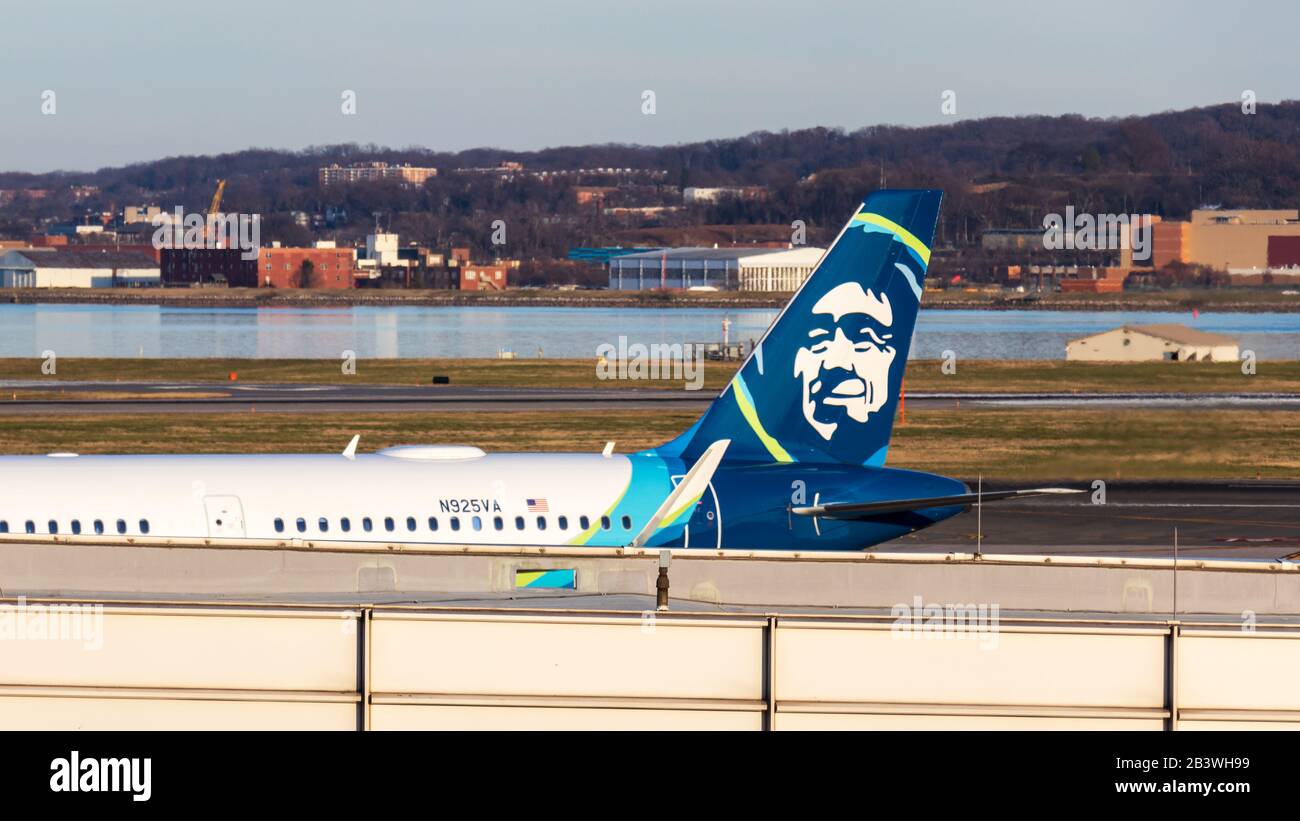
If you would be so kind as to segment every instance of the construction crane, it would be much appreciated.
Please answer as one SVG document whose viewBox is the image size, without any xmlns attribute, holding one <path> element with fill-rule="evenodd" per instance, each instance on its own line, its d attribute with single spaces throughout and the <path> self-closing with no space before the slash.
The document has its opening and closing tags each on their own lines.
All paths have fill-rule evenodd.
<svg viewBox="0 0 1300 821">
<path fill-rule="evenodd" d="M 225 185 L 225 180 L 218 180 L 218 184 L 207 213 L 209 216 L 213 216 L 217 213 L 221 203 Z"/>
<path fill-rule="evenodd" d="M 205 222 L 204 229 L 204 245 L 211 247 L 209 232 L 214 229 L 218 218 L 218 211 L 220 207 L 225 185 L 225 179 L 220 179 L 210 204 L 207 214 L 208 218 Z M 215 241 L 219 244 L 220 240 L 219 231 Z"/>
</svg>

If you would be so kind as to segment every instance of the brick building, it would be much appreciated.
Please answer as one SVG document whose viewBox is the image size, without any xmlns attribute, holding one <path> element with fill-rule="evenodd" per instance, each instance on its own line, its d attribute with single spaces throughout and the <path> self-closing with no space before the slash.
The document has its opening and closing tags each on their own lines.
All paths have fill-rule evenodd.
<svg viewBox="0 0 1300 821">
<path fill-rule="evenodd" d="M 261 248 L 257 262 L 258 287 L 352 289 L 356 265 L 356 253 L 355 249 L 321 248 L 271 248 Z M 310 272 L 309 281 L 303 282 L 305 270 Z M 309 268 L 303 268 L 309 262 Z"/>
<path fill-rule="evenodd" d="M 244 259 L 240 249 L 163 249 L 161 253 L 161 272 L 163 285 L 184 286 L 202 284 L 225 284 L 231 287 L 248 287 L 349 289 L 353 287 L 356 264 L 356 251 L 350 248 L 289 248 L 265 247 L 260 249 L 256 259 Z M 311 262 L 309 282 L 302 282 L 305 262 Z"/>
<path fill-rule="evenodd" d="M 242 259 L 243 251 L 236 249 L 208 248 L 192 249 L 176 248 L 163 248 L 160 253 L 161 279 L 164 286 L 188 286 L 208 284 L 225 284 L 231 287 L 258 287 L 258 259 Z"/>
<path fill-rule="evenodd" d="M 1079 268 L 1074 274 L 1061 277 L 1058 281 L 1061 292 L 1112 293 L 1122 292 L 1129 270 L 1121 267 Z"/>
<path fill-rule="evenodd" d="M 465 291 L 502 291 L 508 287 L 508 266 L 504 264 L 480 264 L 470 263 L 460 268 L 460 276 L 459 289 Z"/>
</svg>

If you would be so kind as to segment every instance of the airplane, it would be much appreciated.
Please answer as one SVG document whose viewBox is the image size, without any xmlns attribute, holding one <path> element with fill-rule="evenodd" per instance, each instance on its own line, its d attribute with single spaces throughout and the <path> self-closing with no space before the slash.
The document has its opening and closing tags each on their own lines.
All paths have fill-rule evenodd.
<svg viewBox="0 0 1300 821">
<path fill-rule="evenodd" d="M 189 455 L 82 455 L 62 453 L 0 457 L 0 533 L 74 536 L 204 538 L 442 544 L 827 551 L 862 550 L 925 528 L 983 502 L 1045 494 L 1079 492 L 1060 487 L 974 493 L 958 479 L 886 466 L 889 443 L 942 197 L 938 190 L 880 190 L 868 195 L 731 380 L 692 427 L 665 444 L 635 453 L 486 453 L 474 446 L 411 445 L 358 454 L 356 437 L 341 454 Z"/>
</svg>

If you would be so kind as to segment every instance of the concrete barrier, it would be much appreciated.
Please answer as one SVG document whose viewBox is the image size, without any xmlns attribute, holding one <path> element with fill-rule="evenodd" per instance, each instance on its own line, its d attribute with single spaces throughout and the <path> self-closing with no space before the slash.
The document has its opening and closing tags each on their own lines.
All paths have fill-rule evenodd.
<svg viewBox="0 0 1300 821">
<path fill-rule="evenodd" d="M 1000 619 L 993 610 L 954 620 L 952 609 L 880 616 L 750 615 L 575 611 L 519 611 L 386 605 L 293 606 L 214 604 L 126 605 L 114 602 L 5 600 L 0 612 L 0 728 L 335 729 L 610 728 L 792 729 L 883 728 L 1300 729 L 1300 625 L 1261 622 L 1243 627 L 1183 621 L 1146 625 L 1107 619 Z"/>
<path fill-rule="evenodd" d="M 1003 611 L 1026 611 L 1163 615 L 1300 616 L 1300 565 L 1294 562 L 1186 561 L 1059 556 L 858 553 L 846 554 L 728 551 L 675 551 L 670 569 L 671 595 L 677 601 L 767 609 L 807 607 L 885 609 L 920 596 L 927 601 L 997 603 Z M 514 585 L 520 570 L 574 569 L 577 594 L 653 596 L 659 553 L 634 549 L 434 546 L 380 543 L 220 541 L 134 538 L 120 542 L 86 537 L 7 537 L 0 545 L 0 592 L 11 595 L 192 597 L 265 596 L 367 596 L 385 594 L 529 595 Z"/>
<path fill-rule="evenodd" d="M 286 609 L 114 607 L 93 603 L 8 602 L 0 605 L 0 725 L 10 729 L 141 729 L 164 728 L 215 729 L 344 729 L 356 726 L 359 707 L 356 616 L 343 611 Z"/>
</svg>

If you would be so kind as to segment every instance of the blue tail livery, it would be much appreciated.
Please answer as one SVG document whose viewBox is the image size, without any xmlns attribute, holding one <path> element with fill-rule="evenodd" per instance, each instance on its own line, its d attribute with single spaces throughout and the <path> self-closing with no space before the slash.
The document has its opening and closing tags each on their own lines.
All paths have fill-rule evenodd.
<svg viewBox="0 0 1300 821">
<path fill-rule="evenodd" d="M 883 465 L 922 293 L 942 194 L 934 190 L 875 192 L 862 203 L 815 269 L 752 352 L 728 386 L 695 426 L 658 452 L 695 460 L 716 439 L 732 439 L 727 458 L 733 461 Z"/>
<path fill-rule="evenodd" d="M 725 388 L 696 424 L 671 442 L 644 454 L 680 463 L 674 474 L 698 462 L 716 442 L 728 442 L 708 490 L 682 532 L 662 531 L 662 543 L 800 549 L 850 549 L 866 547 L 926 527 L 980 502 L 1068 491 L 1064 489 L 1035 489 L 972 495 L 962 482 L 944 477 L 885 467 L 895 414 L 923 290 L 943 192 L 933 190 L 884 190 L 871 194 L 855 212 L 821 260 Z"/>
</svg>

